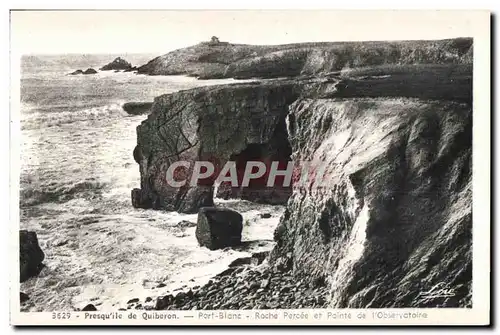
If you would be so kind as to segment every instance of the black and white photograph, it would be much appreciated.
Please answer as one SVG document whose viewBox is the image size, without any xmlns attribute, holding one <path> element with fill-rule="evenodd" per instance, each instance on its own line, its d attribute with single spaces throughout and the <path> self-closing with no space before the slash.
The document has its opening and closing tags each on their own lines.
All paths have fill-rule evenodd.
<svg viewBox="0 0 500 335">
<path fill-rule="evenodd" d="M 456 28 L 449 29 L 448 16 L 428 13 L 400 13 L 408 25 L 398 30 L 397 12 L 364 13 L 279 11 L 34 11 L 11 11 L 11 49 L 12 75 L 11 130 L 18 135 L 11 145 L 18 160 L 12 179 L 17 182 L 16 216 L 11 216 L 18 254 L 9 256 L 19 262 L 10 291 L 18 317 L 48 311 L 46 322 L 116 322 L 133 312 L 141 322 L 200 324 L 222 322 L 279 323 L 314 323 L 312 311 L 321 311 L 322 324 L 391 321 L 422 322 L 435 310 L 489 311 L 488 290 L 489 267 L 473 261 L 483 249 L 489 256 L 489 222 L 476 220 L 476 209 L 489 216 L 489 198 L 477 205 L 477 180 L 489 177 L 489 162 L 485 175 L 476 165 L 489 161 L 489 149 L 479 157 L 479 143 L 489 143 L 489 105 L 477 102 L 477 84 L 489 90 L 489 81 L 476 81 L 477 58 L 489 35 L 481 39 L 464 23 L 468 13 L 457 14 Z M 469 24 L 480 17 L 489 28 L 489 12 L 471 13 Z M 486 125 L 483 142 L 476 141 L 476 125 Z M 485 239 L 476 244 L 477 225 L 481 226 Z M 381 26 L 363 24 L 371 14 Z M 434 34 L 419 33 L 418 25 L 426 26 Z"/>
</svg>

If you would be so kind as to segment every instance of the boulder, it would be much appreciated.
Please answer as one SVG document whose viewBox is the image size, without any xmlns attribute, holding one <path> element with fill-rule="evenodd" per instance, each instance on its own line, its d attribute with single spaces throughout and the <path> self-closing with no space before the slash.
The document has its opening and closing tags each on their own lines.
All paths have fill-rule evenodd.
<svg viewBox="0 0 500 335">
<path fill-rule="evenodd" d="M 243 226 L 243 217 L 237 212 L 229 209 L 209 207 L 204 207 L 199 210 L 196 231 L 196 237 L 200 245 L 208 248 L 214 250 L 232 246 L 236 246 L 241 244 L 241 234 Z"/>
<path fill-rule="evenodd" d="M 98 73 L 96 70 L 92 68 L 88 68 L 87 70 L 83 71 L 83 73 L 81 74 L 87 75 L 92 74 L 94 74 Z"/>
<path fill-rule="evenodd" d="M 31 231 L 24 230 L 20 230 L 20 282 L 24 282 L 31 277 L 38 275 L 43 266 L 42 262 L 45 256 L 39 245 L 36 233 Z"/>
<path fill-rule="evenodd" d="M 107 64 L 100 68 L 101 71 L 116 70 L 128 70 L 132 68 L 132 65 L 121 57 L 116 57 L 112 62 Z"/>
</svg>

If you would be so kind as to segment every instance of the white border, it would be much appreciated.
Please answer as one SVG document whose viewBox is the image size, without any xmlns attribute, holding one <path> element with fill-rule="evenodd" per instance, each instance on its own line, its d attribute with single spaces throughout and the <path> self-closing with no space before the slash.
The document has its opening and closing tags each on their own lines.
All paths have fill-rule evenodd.
<svg viewBox="0 0 500 335">
<path fill-rule="evenodd" d="M 490 252 L 489 242 L 490 208 L 490 196 L 489 192 L 490 186 L 489 169 L 490 158 L 489 154 L 490 150 L 490 102 L 489 81 L 490 77 L 489 40 L 489 21 L 487 27 L 482 24 L 474 25 L 475 29 L 472 34 L 475 38 L 474 81 L 474 129 L 473 158 L 474 192 L 473 219 L 474 224 L 473 243 L 481 248 L 474 247 L 473 279 L 473 297 L 474 311 L 479 304 L 478 310 L 484 316 L 489 309 L 489 304 L 485 303 L 489 301 L 489 278 Z M 19 181 L 18 173 L 13 173 L 11 181 L 12 190 L 10 195 L 11 205 L 11 222 L 18 222 L 18 185 Z M 10 225 L 13 235 L 9 241 L 14 242 L 9 244 L 9 255 L 17 255 L 18 244 L 17 226 Z M 11 150 L 11 171 L 18 171 L 16 164 L 18 152 Z M 457 311 L 452 318 L 460 317 L 459 324 L 468 320 Z M 18 282 L 18 271 L 14 271 L 14 278 L 10 277 L 14 283 Z M 18 286 L 13 285 L 12 290 L 17 298 Z M 13 132 L 11 145 L 15 146 L 16 134 Z M 98 5 L 92 8 L 102 8 L 107 6 L 100 1 Z M 486 320 L 483 318 L 475 320 L 480 324 L 484 324 Z M 13 62 L 11 69 L 19 69 L 18 65 Z M 71 8 L 70 3 L 63 6 L 54 6 L 56 7 Z M 185 8 L 189 8 L 188 4 L 183 4 Z M 14 312 L 12 321 L 16 321 Z M 91 7 L 93 2 L 87 2 Z M 13 97 L 17 95 L 14 89 Z M 14 118 L 13 118 L 14 123 L 19 121 Z M 144 6 L 148 3 L 140 2 Z M 80 5 L 75 7 L 86 8 Z M 171 4 L 170 8 L 175 8 Z"/>
</svg>

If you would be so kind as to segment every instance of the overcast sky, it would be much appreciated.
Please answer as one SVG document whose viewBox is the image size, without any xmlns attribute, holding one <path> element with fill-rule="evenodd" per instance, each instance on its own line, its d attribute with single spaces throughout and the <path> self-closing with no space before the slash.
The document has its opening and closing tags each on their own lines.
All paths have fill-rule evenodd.
<svg viewBox="0 0 500 335">
<path fill-rule="evenodd" d="M 209 40 L 212 35 L 218 36 L 221 40 L 237 43 L 262 44 L 276 44 L 311 41 L 382 40 L 435 39 L 470 35 L 471 29 L 466 18 L 467 13 L 456 12 L 453 16 L 435 12 L 374 12 L 344 12 L 322 11 L 307 12 L 293 11 L 38 11 L 13 11 L 11 15 L 11 47 L 15 52 L 30 53 L 161 53 Z"/>
</svg>

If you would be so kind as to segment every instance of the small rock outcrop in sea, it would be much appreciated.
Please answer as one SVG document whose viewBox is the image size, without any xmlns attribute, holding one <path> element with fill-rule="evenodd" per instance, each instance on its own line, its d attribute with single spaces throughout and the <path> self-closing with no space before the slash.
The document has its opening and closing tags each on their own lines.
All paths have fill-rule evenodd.
<svg viewBox="0 0 500 335">
<path fill-rule="evenodd" d="M 68 74 L 71 75 L 76 75 L 83 74 L 83 70 L 79 69 L 71 73 Z"/>
<path fill-rule="evenodd" d="M 212 250 L 219 249 L 227 247 L 236 246 L 241 244 L 241 236 L 243 225 L 243 217 L 237 212 L 229 209 L 210 207 L 204 207 L 199 210 L 196 231 L 196 237 L 201 247 L 204 246 Z"/>
<path fill-rule="evenodd" d="M 122 105 L 123 110 L 132 115 L 137 115 L 146 114 L 150 112 L 153 103 L 151 102 L 129 102 Z"/>
<path fill-rule="evenodd" d="M 84 75 L 95 74 L 99 72 L 97 71 L 96 70 L 92 68 L 89 68 L 83 72 Z"/>
<path fill-rule="evenodd" d="M 19 234 L 20 240 L 20 281 L 23 282 L 32 277 L 38 275 L 43 266 L 42 263 L 45 257 L 44 253 L 41 249 L 38 242 L 37 234 L 34 231 L 20 230 Z"/>
<path fill-rule="evenodd" d="M 69 74 L 70 75 L 77 75 L 81 74 L 86 75 L 95 74 L 99 72 L 92 68 L 89 68 L 84 71 L 80 69 L 77 70 Z"/>
<path fill-rule="evenodd" d="M 101 71 L 116 70 L 128 70 L 132 69 L 132 65 L 124 59 L 120 57 L 117 57 L 111 62 L 107 64 L 100 68 Z"/>
</svg>

